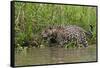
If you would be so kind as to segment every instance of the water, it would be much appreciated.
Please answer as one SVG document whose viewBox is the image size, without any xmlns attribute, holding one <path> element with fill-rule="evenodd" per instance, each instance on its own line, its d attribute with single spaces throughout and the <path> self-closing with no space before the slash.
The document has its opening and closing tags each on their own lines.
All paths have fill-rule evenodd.
<svg viewBox="0 0 100 68">
<path fill-rule="evenodd" d="M 26 48 L 22 51 L 15 53 L 15 65 L 18 66 L 29 65 L 33 65 L 48 64 L 63 63 L 79 62 L 85 62 L 92 61 L 96 61 L 96 47 L 94 46 L 90 46 L 92 47 L 85 48 L 81 47 L 83 48 L 59 48 L 53 47 L 39 48 Z"/>
</svg>

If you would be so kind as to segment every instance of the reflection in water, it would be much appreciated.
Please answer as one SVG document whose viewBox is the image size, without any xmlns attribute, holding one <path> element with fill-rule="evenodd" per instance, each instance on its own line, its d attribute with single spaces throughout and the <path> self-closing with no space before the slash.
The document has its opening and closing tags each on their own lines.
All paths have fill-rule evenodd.
<svg viewBox="0 0 100 68">
<path fill-rule="evenodd" d="M 15 54 L 15 64 L 16 66 L 25 65 L 33 65 L 44 64 L 48 64 L 63 63 L 78 62 L 83 62 L 92 61 L 96 61 L 96 48 L 95 47 L 81 48 L 68 48 L 70 49 L 66 48 L 60 48 L 52 47 L 49 47 L 45 48 L 27 48 L 20 52 L 16 53 Z"/>
<path fill-rule="evenodd" d="M 64 63 L 64 54 L 65 56 L 64 52 L 65 54 L 65 49 L 63 48 L 49 48 L 50 51 L 51 63 L 53 62 L 58 63 Z"/>
</svg>

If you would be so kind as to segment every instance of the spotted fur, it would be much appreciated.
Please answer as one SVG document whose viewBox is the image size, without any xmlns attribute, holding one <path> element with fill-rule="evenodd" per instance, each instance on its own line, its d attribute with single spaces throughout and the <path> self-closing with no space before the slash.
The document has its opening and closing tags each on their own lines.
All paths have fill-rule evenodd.
<svg viewBox="0 0 100 68">
<path fill-rule="evenodd" d="M 67 44 L 73 41 L 77 42 L 75 43 L 78 48 L 80 43 L 81 44 L 85 47 L 89 46 L 88 45 L 86 38 L 86 35 L 87 31 L 86 31 L 82 28 L 75 25 L 70 25 L 68 26 L 62 26 L 54 27 L 46 28 L 42 33 L 42 37 L 46 39 L 49 43 L 49 44 L 56 43 L 58 47 L 59 46 L 63 47 L 65 43 L 66 44 Z"/>
</svg>

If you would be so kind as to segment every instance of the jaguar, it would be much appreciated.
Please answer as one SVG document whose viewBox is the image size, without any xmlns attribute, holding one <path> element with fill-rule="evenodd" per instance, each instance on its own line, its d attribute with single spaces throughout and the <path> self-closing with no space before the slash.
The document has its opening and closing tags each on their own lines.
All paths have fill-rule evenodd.
<svg viewBox="0 0 100 68">
<path fill-rule="evenodd" d="M 73 42 L 71 41 L 75 41 L 75 45 L 78 47 L 79 47 L 81 43 L 84 47 L 88 47 L 88 44 L 87 37 L 91 38 L 93 35 L 92 36 L 92 31 L 91 31 L 93 28 L 90 24 L 90 28 L 91 30 L 87 31 L 80 27 L 75 25 L 69 25 L 67 26 L 55 26 L 49 27 L 44 29 L 41 34 L 44 40 L 47 40 L 50 46 L 51 46 L 51 44 L 55 44 L 59 47 L 64 47 L 64 45 Z M 56 45 L 52 45 L 54 46 Z"/>
</svg>

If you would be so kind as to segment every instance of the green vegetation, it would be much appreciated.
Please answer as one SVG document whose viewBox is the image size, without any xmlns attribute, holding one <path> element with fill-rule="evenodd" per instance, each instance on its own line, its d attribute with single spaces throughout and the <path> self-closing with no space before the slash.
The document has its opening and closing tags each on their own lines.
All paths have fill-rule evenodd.
<svg viewBox="0 0 100 68">
<path fill-rule="evenodd" d="M 66 5 L 62 5 L 48 4 L 31 3 L 17 2 L 15 2 L 15 43 L 17 47 L 17 45 L 21 45 L 23 44 L 23 40 L 28 40 L 33 38 L 37 38 L 36 40 L 41 43 L 41 37 L 40 34 L 42 30 L 48 26 L 57 25 L 77 25 L 81 27 L 86 30 L 89 30 L 89 26 L 90 24 L 94 27 L 93 30 L 93 36 L 91 40 L 89 38 L 89 43 L 94 44 L 96 43 L 96 7 L 79 6 Z M 41 45 L 43 44 L 39 44 Z"/>
</svg>

